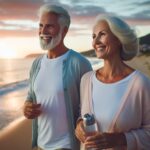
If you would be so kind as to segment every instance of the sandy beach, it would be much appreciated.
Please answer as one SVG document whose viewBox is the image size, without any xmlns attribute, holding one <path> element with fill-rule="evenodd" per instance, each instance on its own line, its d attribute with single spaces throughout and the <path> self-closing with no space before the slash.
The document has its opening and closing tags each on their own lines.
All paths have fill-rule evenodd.
<svg viewBox="0 0 150 150">
<path fill-rule="evenodd" d="M 21 117 L 10 124 L 5 128 L 1 131 L 0 132 L 0 150 L 31 150 L 31 121 L 26 119 L 23 117 Z M 128 62 L 125 62 L 132 67 L 139 70 L 145 74 L 150 77 L 150 56 L 139 56 Z"/>
<path fill-rule="evenodd" d="M 10 124 L 0 132 L 0 150 L 31 150 L 31 121 L 26 119 L 23 117 L 21 117 Z"/>
<path fill-rule="evenodd" d="M 142 55 L 138 55 L 140 56 L 136 57 L 130 61 L 125 62 L 130 66 L 141 71 L 141 72 L 150 77 L 150 56 Z"/>
</svg>

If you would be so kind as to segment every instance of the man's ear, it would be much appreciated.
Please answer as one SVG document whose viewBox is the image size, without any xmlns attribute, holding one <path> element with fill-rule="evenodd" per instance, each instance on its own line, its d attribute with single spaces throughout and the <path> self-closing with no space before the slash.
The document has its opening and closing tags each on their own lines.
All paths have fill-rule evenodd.
<svg viewBox="0 0 150 150">
<path fill-rule="evenodd" d="M 68 31 L 68 27 L 65 26 L 63 29 L 63 31 L 62 36 L 65 37 Z"/>
</svg>

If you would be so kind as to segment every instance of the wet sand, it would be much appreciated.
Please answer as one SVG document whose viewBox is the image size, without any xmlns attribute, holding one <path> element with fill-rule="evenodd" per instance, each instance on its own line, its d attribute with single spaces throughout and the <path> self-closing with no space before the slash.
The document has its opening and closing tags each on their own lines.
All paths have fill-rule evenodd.
<svg viewBox="0 0 150 150">
<path fill-rule="evenodd" d="M 12 92 L 9 92 L 3 95 L 0 95 L 0 131 L 5 127 L 8 125 L 16 119 L 22 116 L 23 116 L 22 109 L 27 93 L 27 88 L 23 88 L 25 89 L 19 89 L 19 90 L 17 89 Z"/>
<path fill-rule="evenodd" d="M 31 120 L 28 120 L 23 117 L 22 109 L 27 93 L 27 88 L 24 89 L 14 90 L 12 91 L 14 92 L 10 92 L 4 95 L 1 95 L 0 98 L 0 150 L 31 150 Z"/>
</svg>

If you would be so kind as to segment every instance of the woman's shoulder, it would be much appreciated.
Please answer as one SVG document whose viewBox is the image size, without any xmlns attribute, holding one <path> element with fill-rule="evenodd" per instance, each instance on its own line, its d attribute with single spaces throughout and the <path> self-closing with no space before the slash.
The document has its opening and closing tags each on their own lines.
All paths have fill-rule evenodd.
<svg viewBox="0 0 150 150">
<path fill-rule="evenodd" d="M 146 75 L 140 71 L 136 70 L 135 79 L 136 77 L 135 84 L 141 86 L 145 86 L 148 87 L 146 86 L 150 87 L 150 78 Z"/>
<path fill-rule="evenodd" d="M 92 77 L 95 73 L 95 71 L 91 70 L 93 71 L 89 71 L 85 73 L 82 77 L 82 80 L 86 80 L 91 78 L 89 77 Z"/>
</svg>

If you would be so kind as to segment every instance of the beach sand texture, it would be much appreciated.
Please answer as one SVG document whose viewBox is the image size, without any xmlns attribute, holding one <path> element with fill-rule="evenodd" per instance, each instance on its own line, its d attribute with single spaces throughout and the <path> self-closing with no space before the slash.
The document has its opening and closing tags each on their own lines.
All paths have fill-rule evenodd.
<svg viewBox="0 0 150 150">
<path fill-rule="evenodd" d="M 16 120 L 10 124 L 10 125 L 3 129 L 0 133 L 0 150 L 31 150 L 31 120 L 28 120 L 23 117 L 22 117 L 17 120 Z"/>
<path fill-rule="evenodd" d="M 139 70 L 150 78 L 150 56 L 146 55 L 139 55 L 139 56 L 134 58 L 130 61 L 125 62 L 130 66 L 134 68 Z"/>
<path fill-rule="evenodd" d="M 12 123 L 7 127 L 0 132 L 0 150 L 31 150 L 31 121 L 26 119 L 23 117 L 22 117 Z M 150 77 L 150 57 L 144 56 L 139 56 L 130 61 L 126 62 L 129 65 L 134 68 L 139 70 L 145 74 Z"/>
</svg>

